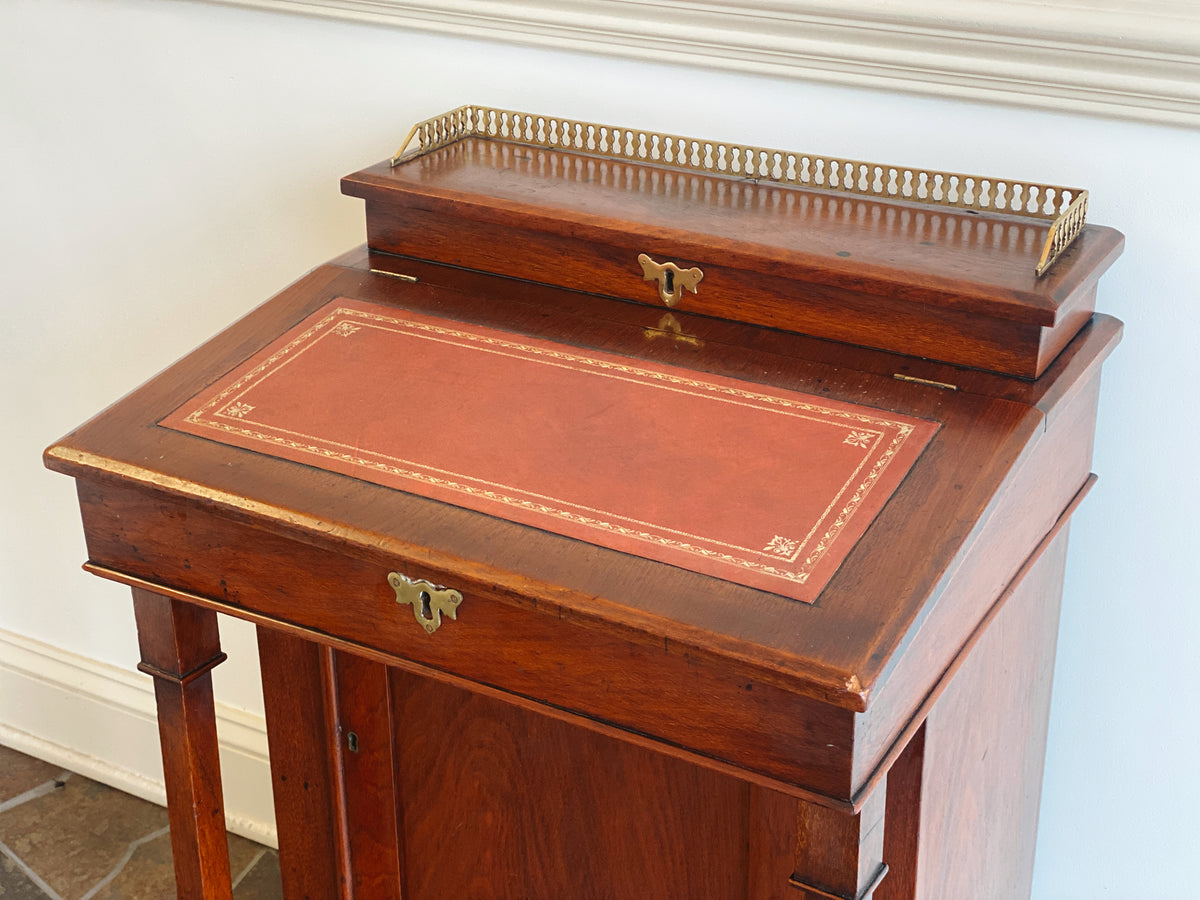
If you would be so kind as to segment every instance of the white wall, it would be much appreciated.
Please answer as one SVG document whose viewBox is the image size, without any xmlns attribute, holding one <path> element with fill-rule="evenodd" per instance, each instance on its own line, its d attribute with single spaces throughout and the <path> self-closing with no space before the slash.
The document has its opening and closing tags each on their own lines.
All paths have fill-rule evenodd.
<svg viewBox="0 0 1200 900">
<path fill-rule="evenodd" d="M 1191 689 L 1200 674 L 1196 470 L 1199 306 L 1193 297 L 1200 280 L 1200 131 L 1180 129 L 569 54 L 191 3 L 142 0 L 6 0 L 0 7 L 0 365 L 5 389 L 0 394 L 0 739 L 96 757 L 121 753 L 123 735 L 98 735 L 95 720 L 72 731 L 52 707 L 60 677 L 37 704 L 17 697 L 32 676 L 19 660 L 40 654 L 104 672 L 106 664 L 130 668 L 137 657 L 127 591 L 79 572 L 84 553 L 71 482 L 41 469 L 41 449 L 304 271 L 363 239 L 361 205 L 338 194 L 337 178 L 389 154 L 414 121 L 467 101 L 862 158 L 1079 184 L 1092 190 L 1091 219 L 1125 231 L 1128 251 L 1102 283 L 1100 307 L 1127 322 L 1126 340 L 1107 367 L 1095 464 L 1102 480 L 1076 517 L 1060 643 L 1035 885 L 1036 898 L 1164 896 L 1193 883 L 1190 811 L 1200 804 L 1194 761 L 1200 733 Z M 250 631 L 238 627 L 225 636 L 232 661 L 217 671 L 217 689 L 230 714 L 259 712 Z M 130 772 L 143 763 L 109 759 Z"/>
</svg>

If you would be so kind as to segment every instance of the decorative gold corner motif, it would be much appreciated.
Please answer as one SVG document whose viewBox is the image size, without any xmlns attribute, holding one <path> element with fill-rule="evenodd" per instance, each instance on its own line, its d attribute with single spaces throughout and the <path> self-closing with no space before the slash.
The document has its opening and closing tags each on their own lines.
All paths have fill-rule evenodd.
<svg viewBox="0 0 1200 900">
<path fill-rule="evenodd" d="M 256 408 L 254 406 L 243 402 L 234 402 L 225 408 L 223 411 L 225 415 L 240 419 L 244 418 Z"/>
<path fill-rule="evenodd" d="M 776 534 L 761 552 L 773 554 L 792 562 L 802 548 L 803 542 Z"/>
<path fill-rule="evenodd" d="M 1086 220 L 1087 192 L 1077 188 L 839 158 L 799 152 L 750 146 L 472 105 L 466 105 L 416 124 L 389 162 L 393 167 L 469 137 L 500 140 L 532 147 L 581 153 L 605 158 L 862 196 L 1049 221 L 1050 229 L 1034 272 L 1040 278 L 1081 232 Z"/>
</svg>

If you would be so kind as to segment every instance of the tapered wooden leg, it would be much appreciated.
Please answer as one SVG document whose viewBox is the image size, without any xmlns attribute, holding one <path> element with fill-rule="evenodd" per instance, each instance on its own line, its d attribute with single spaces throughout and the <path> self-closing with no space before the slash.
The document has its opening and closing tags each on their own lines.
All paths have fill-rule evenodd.
<svg viewBox="0 0 1200 900">
<path fill-rule="evenodd" d="M 792 886 L 799 889 L 796 900 L 866 900 L 880 883 L 887 871 L 883 858 L 886 781 L 876 785 L 857 815 L 804 801 L 799 802 L 795 870 L 790 880 Z"/>
<path fill-rule="evenodd" d="M 135 587 L 133 597 L 142 660 L 138 668 L 154 677 L 178 898 L 189 900 L 228 900 L 232 895 L 210 669 L 226 658 L 220 650 L 216 613 Z"/>
<path fill-rule="evenodd" d="M 914 900 L 920 849 L 920 831 L 922 784 L 924 769 L 925 728 L 923 724 L 911 739 L 903 752 L 893 764 L 887 776 L 884 857 L 888 867 L 887 875 L 874 896 L 874 900 Z"/>
</svg>

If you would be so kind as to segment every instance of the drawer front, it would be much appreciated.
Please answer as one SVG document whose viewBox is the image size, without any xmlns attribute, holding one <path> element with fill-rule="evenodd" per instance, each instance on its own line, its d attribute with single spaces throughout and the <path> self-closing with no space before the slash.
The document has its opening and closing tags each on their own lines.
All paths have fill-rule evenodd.
<svg viewBox="0 0 1200 900">
<path fill-rule="evenodd" d="M 126 487 L 80 481 L 79 490 L 91 562 L 106 569 L 205 599 L 229 614 L 299 628 L 315 640 L 325 636 L 382 654 L 389 662 L 418 664 L 425 674 L 467 684 L 525 705 L 540 704 L 552 715 L 580 715 L 602 730 L 624 732 L 632 740 L 661 742 L 663 749 L 792 793 L 849 802 L 854 713 L 755 679 L 747 667 L 699 656 L 648 635 L 625 632 L 570 618 L 520 596 L 503 596 L 489 585 L 456 580 L 453 573 L 432 572 L 404 560 L 363 558 L 271 532 L 175 497 Z M 451 618 L 439 585 L 461 594 Z M 398 597 L 397 582 L 419 605 Z"/>
<path fill-rule="evenodd" d="M 702 275 L 693 292 L 684 285 L 671 308 L 1013 375 L 1036 377 L 1052 359 L 1038 359 L 1046 335 L 1064 330 L 906 301 L 899 289 L 894 296 L 871 295 L 828 285 L 799 282 L 770 274 L 770 265 L 764 260 L 734 260 L 703 245 L 676 240 L 670 235 L 636 236 L 580 233 L 569 237 L 515 225 L 456 218 L 441 212 L 368 201 L 367 212 L 370 249 L 619 298 L 668 310 L 657 280 L 648 279 L 639 258 L 643 254 L 659 264 L 674 263 L 679 270 L 699 269 Z"/>
</svg>

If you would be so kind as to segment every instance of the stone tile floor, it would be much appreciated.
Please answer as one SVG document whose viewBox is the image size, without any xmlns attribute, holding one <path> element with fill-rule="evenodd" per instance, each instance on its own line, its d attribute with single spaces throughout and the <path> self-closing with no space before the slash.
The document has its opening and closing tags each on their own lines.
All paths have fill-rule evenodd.
<svg viewBox="0 0 1200 900">
<path fill-rule="evenodd" d="M 165 900 L 176 896 L 166 809 L 0 745 L 0 900 Z M 228 839 L 235 900 L 272 900 L 282 897 L 277 852 L 231 834 Z"/>
</svg>

